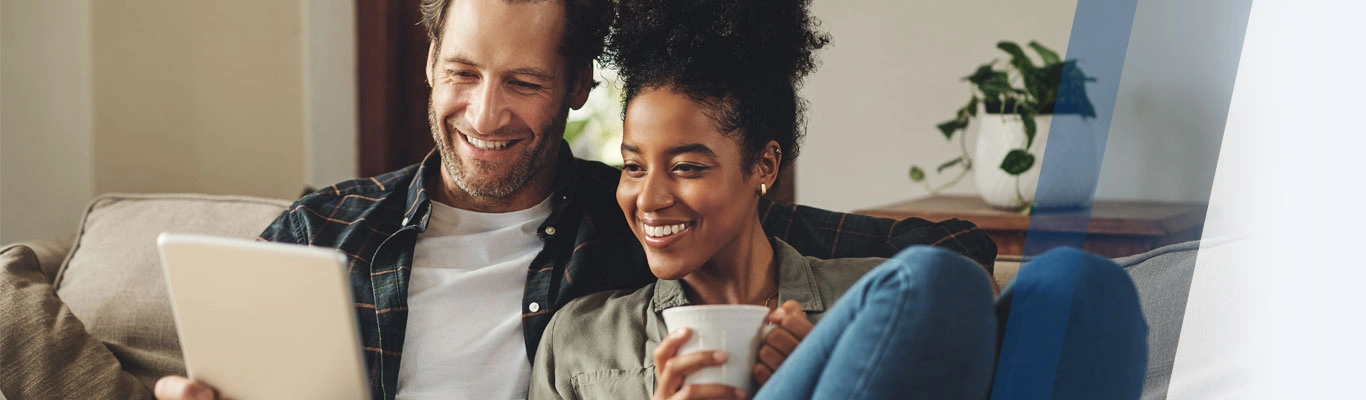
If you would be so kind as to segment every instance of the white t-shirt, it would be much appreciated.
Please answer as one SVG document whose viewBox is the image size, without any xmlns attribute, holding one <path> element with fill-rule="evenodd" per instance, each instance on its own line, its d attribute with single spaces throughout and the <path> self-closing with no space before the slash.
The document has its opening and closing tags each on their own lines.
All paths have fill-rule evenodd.
<svg viewBox="0 0 1366 400">
<path fill-rule="evenodd" d="M 417 240 L 408 293 L 408 318 L 398 380 L 397 399 L 526 399 L 530 373 L 521 320 L 521 307 L 529 265 L 544 245 L 536 234 L 537 227 L 550 215 L 550 203 L 548 199 L 529 209 L 497 214 L 466 211 L 433 202 L 428 228 Z"/>
</svg>

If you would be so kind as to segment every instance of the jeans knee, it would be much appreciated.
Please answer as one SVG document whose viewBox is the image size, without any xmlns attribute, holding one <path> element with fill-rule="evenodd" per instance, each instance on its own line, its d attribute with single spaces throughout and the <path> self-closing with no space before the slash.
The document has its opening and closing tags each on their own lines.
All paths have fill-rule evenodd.
<svg viewBox="0 0 1366 400">
<path fill-rule="evenodd" d="M 975 262 L 957 253 L 940 248 L 925 246 L 914 246 L 900 252 L 869 274 L 896 275 L 927 283 L 926 288 L 930 290 L 947 290 L 958 291 L 982 289 L 990 296 L 991 289 L 989 277 L 984 268 Z"/>
<path fill-rule="evenodd" d="M 1109 259 L 1071 247 L 1060 247 L 1045 252 L 1033 258 L 1020 269 L 1017 275 L 1016 280 L 1051 280 L 1063 276 L 1075 276 L 1093 284 L 1117 284 L 1122 283 L 1132 285 L 1131 280 L 1126 272 L 1114 262 Z"/>
</svg>

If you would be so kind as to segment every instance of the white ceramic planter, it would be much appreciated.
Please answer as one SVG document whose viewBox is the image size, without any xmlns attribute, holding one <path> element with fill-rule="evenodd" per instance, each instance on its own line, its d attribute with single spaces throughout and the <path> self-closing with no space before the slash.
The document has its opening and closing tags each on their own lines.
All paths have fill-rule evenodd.
<svg viewBox="0 0 1366 400">
<path fill-rule="evenodd" d="M 1006 154 L 1015 149 L 1024 148 L 1026 141 L 1023 125 L 1018 115 L 990 114 L 979 112 L 979 116 L 970 123 L 969 132 L 975 132 L 976 142 L 973 158 L 974 180 L 980 195 L 991 206 L 1006 209 L 1019 209 L 1040 199 L 1036 207 L 1049 208 L 1085 206 L 1090 204 L 1098 176 L 1099 158 L 1091 132 L 1069 133 L 1066 140 L 1055 140 L 1054 148 L 1048 148 L 1050 129 L 1054 115 L 1036 115 L 1037 133 L 1030 152 L 1035 156 L 1035 163 L 1029 170 L 1017 177 L 1008 174 L 999 167 Z M 1065 157 L 1069 164 L 1061 171 L 1050 171 L 1050 179 L 1058 179 L 1048 192 L 1036 197 L 1037 188 L 1046 150 L 1054 152 L 1054 157 Z M 1078 115 L 1061 115 L 1056 118 L 1082 118 Z"/>
</svg>

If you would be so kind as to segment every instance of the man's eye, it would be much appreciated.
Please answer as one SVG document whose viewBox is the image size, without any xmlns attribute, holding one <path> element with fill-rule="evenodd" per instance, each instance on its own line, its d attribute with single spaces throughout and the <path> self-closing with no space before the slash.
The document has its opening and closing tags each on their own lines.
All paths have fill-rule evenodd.
<svg viewBox="0 0 1366 400">
<path fill-rule="evenodd" d="M 644 171 L 643 167 L 635 164 L 627 164 L 623 166 L 623 171 L 630 173 L 638 173 Z"/>
<path fill-rule="evenodd" d="M 525 82 L 518 81 L 514 81 L 513 84 L 514 85 L 524 89 L 533 90 L 538 90 L 543 89 L 541 85 Z"/>
</svg>

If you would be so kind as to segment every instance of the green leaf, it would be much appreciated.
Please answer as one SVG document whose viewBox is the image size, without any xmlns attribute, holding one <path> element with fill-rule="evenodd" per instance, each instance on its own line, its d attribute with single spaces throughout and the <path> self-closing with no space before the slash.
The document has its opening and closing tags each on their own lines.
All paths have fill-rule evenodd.
<svg viewBox="0 0 1366 400">
<path fill-rule="evenodd" d="M 1010 151 L 1006 156 L 1000 166 L 1002 170 L 1013 176 L 1017 176 L 1029 170 L 1033 165 L 1035 161 L 1035 157 L 1026 150 L 1022 149 L 1016 149 Z"/>
<path fill-rule="evenodd" d="M 973 95 L 970 101 L 966 107 L 970 116 L 972 117 L 976 117 L 978 108 L 979 98 Z"/>
<path fill-rule="evenodd" d="M 956 132 L 967 127 L 967 121 L 960 119 L 956 119 L 948 121 L 936 125 L 937 127 L 946 138 L 947 140 L 951 140 Z"/>
<path fill-rule="evenodd" d="M 1003 41 L 997 44 L 998 48 L 1004 51 L 1012 56 L 1010 64 L 1022 72 L 1031 72 L 1036 69 L 1032 62 L 1023 51 L 1020 46 L 1013 42 Z M 1026 78 L 1030 75 L 1025 74 Z"/>
<path fill-rule="evenodd" d="M 1044 64 L 1047 65 L 1056 64 L 1061 62 L 1061 60 L 1057 53 L 1045 47 L 1036 41 L 1031 40 L 1028 45 L 1039 54 Z"/>
<path fill-rule="evenodd" d="M 960 156 L 952 160 L 942 164 L 937 168 L 937 173 L 942 173 L 946 169 L 959 164 L 963 162 L 964 158 Z"/>
<path fill-rule="evenodd" d="M 997 71 L 993 70 L 993 63 L 990 63 L 979 66 L 977 70 L 972 74 L 963 78 L 965 80 L 977 85 L 981 85 Z"/>
<path fill-rule="evenodd" d="M 573 143 L 576 138 L 581 134 L 589 121 L 590 120 L 579 120 L 577 121 L 568 121 L 565 126 L 564 135 L 564 139 L 566 142 Z"/>
<path fill-rule="evenodd" d="M 912 181 L 918 183 L 924 181 L 926 177 L 925 172 L 918 166 L 912 166 L 909 172 L 909 176 Z"/>
<path fill-rule="evenodd" d="M 1024 127 L 1024 131 L 1027 141 L 1025 148 L 1026 149 L 1032 148 L 1032 144 L 1035 138 L 1037 131 L 1035 116 L 1032 110 L 1034 108 L 1030 107 L 1031 108 L 1022 108 L 1019 114 L 1021 118 Z"/>
<path fill-rule="evenodd" d="M 1011 92 L 1013 88 L 1010 85 L 1008 75 L 1004 72 L 994 72 L 981 83 L 978 84 L 978 88 L 986 98 L 998 98 L 1003 94 Z"/>
</svg>

